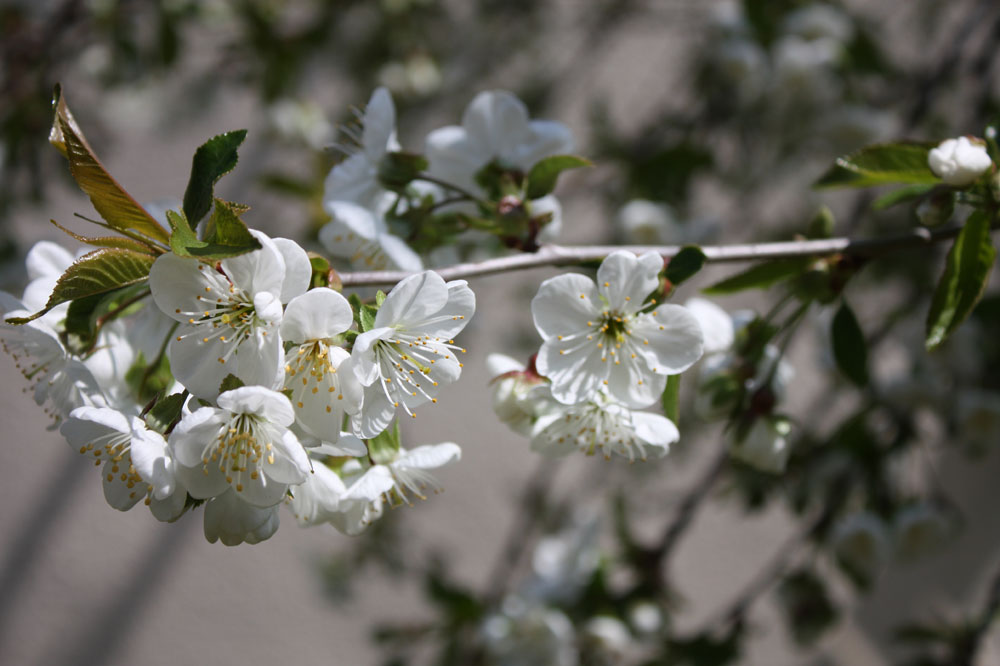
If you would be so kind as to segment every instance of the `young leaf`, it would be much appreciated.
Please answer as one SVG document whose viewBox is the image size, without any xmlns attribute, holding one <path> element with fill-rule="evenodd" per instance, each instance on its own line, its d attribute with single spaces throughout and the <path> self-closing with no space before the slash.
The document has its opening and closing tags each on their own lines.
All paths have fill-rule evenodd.
<svg viewBox="0 0 1000 666">
<path fill-rule="evenodd" d="M 698 246 L 690 245 L 684 247 L 673 257 L 669 260 L 665 272 L 665 276 L 670 283 L 676 286 L 687 280 L 701 270 L 706 260 L 706 256 Z"/>
<path fill-rule="evenodd" d="M 679 397 L 680 375 L 669 375 L 667 378 L 667 383 L 661 398 L 662 405 L 665 416 L 671 420 L 675 425 L 679 425 Z"/>
<path fill-rule="evenodd" d="M 220 259 L 240 255 L 261 248 L 260 242 L 252 236 L 245 224 L 239 217 L 240 206 L 216 199 L 216 205 L 211 219 L 206 227 L 207 240 L 199 240 L 183 215 L 172 211 L 166 212 L 171 228 L 170 246 L 175 255 L 205 259 Z"/>
<path fill-rule="evenodd" d="M 868 384 L 867 351 L 866 341 L 862 330 L 852 310 L 844 300 L 832 320 L 831 337 L 834 357 L 838 367 L 847 378 L 861 388 Z"/>
<path fill-rule="evenodd" d="M 816 182 L 815 187 L 865 187 L 896 183 L 927 184 L 937 184 L 941 181 L 928 167 L 928 154 L 934 144 L 908 143 L 903 142 L 869 146 L 849 155 L 837 159 L 832 167 Z"/>
<path fill-rule="evenodd" d="M 780 259 L 758 264 L 742 272 L 721 281 L 704 289 L 703 293 L 715 295 L 734 293 L 742 290 L 760 288 L 767 288 L 783 280 L 800 275 L 809 265 L 811 261 L 809 258 L 794 258 L 792 259 Z"/>
<path fill-rule="evenodd" d="M 988 214 L 977 210 L 970 215 L 948 254 L 944 272 L 936 288 L 928 315 L 925 344 L 928 350 L 936 348 L 958 327 L 971 312 L 983 293 L 997 253 L 992 244 L 990 222 Z"/>
<path fill-rule="evenodd" d="M 191 173 L 183 201 L 183 211 L 192 230 L 196 229 L 198 223 L 208 212 L 212 204 L 214 186 L 221 177 L 233 170 L 238 162 L 237 150 L 247 135 L 247 130 L 237 130 L 215 136 L 198 148 L 193 156 Z"/>
<path fill-rule="evenodd" d="M 61 93 L 61 88 L 57 86 L 54 95 L 55 117 L 49 140 L 68 160 L 73 177 L 82 190 L 89 196 L 95 208 L 111 228 L 124 233 L 137 233 L 148 239 L 165 243 L 168 238 L 167 231 L 114 180 L 94 153 L 72 115 Z"/>
<path fill-rule="evenodd" d="M 147 278 L 155 257 L 130 250 L 115 248 L 103 248 L 85 255 L 72 264 L 59 279 L 44 308 L 30 317 L 9 319 L 9 323 L 22 324 L 37 318 L 61 303 L 83 298 L 140 282 Z"/>
<path fill-rule="evenodd" d="M 559 176 L 563 171 L 593 165 L 590 161 L 580 157 L 571 155 L 554 155 L 543 159 L 533 165 L 527 177 L 526 198 L 530 200 L 540 198 L 549 194 L 554 190 Z"/>
</svg>

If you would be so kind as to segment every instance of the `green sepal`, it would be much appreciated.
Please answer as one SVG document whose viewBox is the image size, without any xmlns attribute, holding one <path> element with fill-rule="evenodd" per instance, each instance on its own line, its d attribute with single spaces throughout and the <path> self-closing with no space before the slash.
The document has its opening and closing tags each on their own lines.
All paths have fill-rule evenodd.
<svg viewBox="0 0 1000 666">
<path fill-rule="evenodd" d="M 183 211 L 191 230 L 195 230 L 199 221 L 209 212 L 212 204 L 214 187 L 220 178 L 234 169 L 238 161 L 238 149 L 247 135 L 247 130 L 235 130 L 212 137 L 197 149 L 192 159 L 192 168 L 188 184 L 185 191 L 183 202 Z"/>
<path fill-rule="evenodd" d="M 665 416 L 673 422 L 677 426 L 679 426 L 679 400 L 680 374 L 676 375 L 668 375 L 667 382 L 664 391 L 661 397 L 661 402 Z"/>
<path fill-rule="evenodd" d="M 928 350 L 936 348 L 960 325 L 971 312 L 984 292 L 997 252 L 992 243 L 990 221 L 986 213 L 977 210 L 972 213 L 948 253 L 945 269 L 935 290 L 927 319 L 925 344 Z"/>
<path fill-rule="evenodd" d="M 939 185 L 940 180 L 931 170 L 928 164 L 928 154 L 935 144 L 899 142 L 869 146 L 849 155 L 838 158 L 833 165 L 813 186 L 820 188 L 831 187 L 866 187 L 898 183 Z"/>
<path fill-rule="evenodd" d="M 238 377 L 231 373 L 226 375 L 226 376 L 222 381 L 219 388 L 219 394 L 240 388 L 245 386 L 245 382 Z"/>
<path fill-rule="evenodd" d="M 366 443 L 371 461 L 376 464 L 388 464 L 395 460 L 400 449 L 400 432 L 398 420 L 394 420 L 393 425 L 375 437 L 367 440 Z"/>
<path fill-rule="evenodd" d="M 706 262 L 706 256 L 699 246 L 689 245 L 684 247 L 673 257 L 669 261 L 665 270 L 665 278 L 673 285 L 679 285 L 699 272 Z"/>
<path fill-rule="evenodd" d="M 544 158 L 532 166 L 527 176 L 525 191 L 526 198 L 530 200 L 540 198 L 549 194 L 554 190 L 561 173 L 567 170 L 592 166 L 590 161 L 578 156 L 570 155 L 555 155 Z"/>
<path fill-rule="evenodd" d="M 166 433 L 169 429 L 180 417 L 183 406 L 188 396 L 186 392 L 172 394 L 159 399 L 145 416 L 146 425 L 162 434 Z"/>
</svg>

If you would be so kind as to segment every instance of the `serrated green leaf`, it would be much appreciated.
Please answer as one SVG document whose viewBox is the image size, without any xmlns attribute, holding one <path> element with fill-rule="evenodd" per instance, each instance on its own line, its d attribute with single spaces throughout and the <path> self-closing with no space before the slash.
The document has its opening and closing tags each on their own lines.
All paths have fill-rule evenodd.
<svg viewBox="0 0 1000 666">
<path fill-rule="evenodd" d="M 247 130 L 237 130 L 224 133 L 211 138 L 197 149 L 193 157 L 191 173 L 183 201 L 183 211 L 191 229 L 196 229 L 198 223 L 209 211 L 212 205 L 214 187 L 220 178 L 234 169 L 238 161 L 238 149 L 247 135 Z"/>
<path fill-rule="evenodd" d="M 867 343 L 863 332 L 857 319 L 849 305 L 844 301 L 838 309 L 833 319 L 831 329 L 831 338 L 834 357 L 838 367 L 849 380 L 860 387 L 864 387 L 868 382 L 867 355 Z"/>
<path fill-rule="evenodd" d="M 832 167 L 815 183 L 815 187 L 866 187 L 896 183 L 927 184 L 933 185 L 942 182 L 933 173 L 928 165 L 928 154 L 934 144 L 914 143 L 892 143 L 869 146 L 849 155 L 837 159 Z"/>
<path fill-rule="evenodd" d="M 665 389 L 661 397 L 661 402 L 665 416 L 671 420 L 675 425 L 679 425 L 679 399 L 680 375 L 668 375 Z"/>
<path fill-rule="evenodd" d="M 914 200 L 921 197 L 935 188 L 936 184 L 914 184 L 894 190 L 880 197 L 873 202 L 872 207 L 873 210 L 883 210 L 901 203 Z"/>
<path fill-rule="evenodd" d="M 231 373 L 223 379 L 220 385 L 219 394 L 245 386 L 245 382 Z"/>
<path fill-rule="evenodd" d="M 173 252 L 180 256 L 217 260 L 240 255 L 261 248 L 261 244 L 251 233 L 239 216 L 245 207 L 217 199 L 213 214 L 206 227 L 206 240 L 199 240 L 190 227 L 183 214 L 172 211 L 167 211 L 167 217 L 171 227 L 170 246 Z"/>
<path fill-rule="evenodd" d="M 927 321 L 925 345 L 929 351 L 936 348 L 965 320 L 981 297 L 986 286 L 997 252 L 992 243 L 990 221 L 986 213 L 977 210 L 970 215 L 948 254 L 945 269 L 934 293 Z"/>
<path fill-rule="evenodd" d="M 690 245 L 684 247 L 673 257 L 669 260 L 665 272 L 666 279 L 673 285 L 679 285 L 700 271 L 707 259 L 704 253 L 698 246 Z"/>
<path fill-rule="evenodd" d="M 103 248 L 87 254 L 76 261 L 67 269 L 59 279 L 44 308 L 30 317 L 11 319 L 6 321 L 16 324 L 26 323 L 44 314 L 56 306 L 62 303 L 106 292 L 143 281 L 147 278 L 155 257 L 130 250 L 115 248 Z"/>
<path fill-rule="evenodd" d="M 375 328 L 375 320 L 378 309 L 372 305 L 364 304 L 359 311 L 360 319 L 359 326 L 362 332 L 366 332 Z"/>
<path fill-rule="evenodd" d="M 556 155 L 544 158 L 531 167 L 527 177 L 526 191 L 525 195 L 528 200 L 538 199 L 551 193 L 555 188 L 558 178 L 563 171 L 583 167 L 592 166 L 591 162 L 581 157 L 570 155 Z"/>
<path fill-rule="evenodd" d="M 165 243 L 168 238 L 167 231 L 143 208 L 138 204 L 108 172 L 92 150 L 68 108 L 61 89 L 57 86 L 54 97 L 55 117 L 50 135 L 50 141 L 68 160 L 73 177 L 81 189 L 88 195 L 94 207 L 111 228 L 127 234 L 136 233 L 151 240 Z"/>
<path fill-rule="evenodd" d="M 375 298 L 376 306 L 381 307 L 383 304 L 387 295 L 383 290 L 377 290 Z"/>
<path fill-rule="evenodd" d="M 758 264 L 742 272 L 725 279 L 704 289 L 704 294 L 717 295 L 733 293 L 749 289 L 766 288 L 784 280 L 800 275 L 811 263 L 810 258 L 795 258 L 791 259 L 780 259 Z"/>
<path fill-rule="evenodd" d="M 387 464 L 394 461 L 401 447 L 400 438 L 400 433 L 398 420 L 394 420 L 392 427 L 388 428 L 375 437 L 366 441 L 370 457 L 373 462 L 377 464 Z"/>
</svg>

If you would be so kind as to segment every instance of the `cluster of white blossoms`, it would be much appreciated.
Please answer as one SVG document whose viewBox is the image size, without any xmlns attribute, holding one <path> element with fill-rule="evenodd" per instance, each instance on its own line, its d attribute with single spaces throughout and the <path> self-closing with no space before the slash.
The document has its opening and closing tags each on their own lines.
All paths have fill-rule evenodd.
<svg viewBox="0 0 1000 666">
<path fill-rule="evenodd" d="M 414 233 L 398 221 L 409 209 L 476 214 L 477 204 L 488 197 L 478 177 L 488 167 L 525 175 L 540 159 L 573 151 L 573 138 L 568 128 L 560 122 L 531 120 L 524 103 L 506 91 L 486 91 L 477 95 L 466 109 L 460 126 L 448 126 L 432 130 L 425 139 L 426 171 L 398 187 L 391 187 L 394 156 L 402 154 L 396 131 L 396 111 L 390 94 L 386 88 L 377 88 L 355 124 L 342 129 L 345 138 L 337 146 L 347 157 L 332 169 L 325 182 L 324 205 L 332 220 L 320 230 L 319 238 L 331 256 L 345 260 L 356 270 L 421 270 L 426 262 L 440 263 L 439 256 L 453 258 L 452 253 L 439 251 L 423 258 L 406 241 Z M 504 199 L 504 205 L 523 211 L 528 218 L 540 220 L 534 240 L 545 240 L 557 234 L 561 221 L 561 208 L 554 195 L 527 201 Z M 486 237 L 469 230 L 463 234 L 481 244 Z"/>
<path fill-rule="evenodd" d="M 660 401 L 670 375 L 679 374 L 695 363 L 703 354 L 704 338 L 699 322 L 681 305 L 658 303 L 653 294 L 659 292 L 663 259 L 653 252 L 637 256 L 623 250 L 608 255 L 597 271 L 597 282 L 581 274 L 564 274 L 544 281 L 531 305 L 534 322 L 543 342 L 530 368 L 512 367 L 512 361 L 494 357 L 492 365 L 496 371 L 494 402 L 498 415 L 519 433 L 530 436 L 532 449 L 547 455 L 566 455 L 578 449 L 590 455 L 600 452 L 608 460 L 613 453 L 632 460 L 665 455 L 679 436 L 676 426 L 664 416 L 642 410 Z"/>
<path fill-rule="evenodd" d="M 192 506 L 205 502 L 205 537 L 231 545 L 267 540 L 277 529 L 279 507 L 287 502 L 301 524 L 329 523 L 353 535 L 381 514 L 382 508 L 440 488 L 428 471 L 460 458 L 460 448 L 450 443 L 404 450 L 390 425 L 398 412 L 411 416 L 423 404 L 436 402 L 440 388 L 459 379 L 462 366 L 454 340 L 475 313 L 475 296 L 464 281 L 446 282 L 432 271 L 414 274 L 377 299 L 377 306 L 364 305 L 371 320 L 355 331 L 355 310 L 343 294 L 326 287 L 310 288 L 312 270 L 308 254 L 293 241 L 252 232 L 262 248 L 212 264 L 166 251 L 157 258 L 149 272 L 148 291 L 121 305 L 141 309 L 104 327 L 88 350 L 73 352 L 66 346 L 68 307 L 58 307 L 25 325 L 2 324 L 0 338 L 32 385 L 36 401 L 61 422 L 61 431 L 73 449 L 101 465 L 106 499 L 116 509 L 127 510 L 142 500 L 158 520 L 174 521 Z M 5 319 L 41 311 L 57 279 L 75 259 L 65 249 L 44 241 L 28 253 L 29 284 L 22 299 L 3 294 Z M 151 348 L 169 364 L 170 379 L 154 403 L 140 401 L 141 387 L 161 359 L 147 366 Z"/>
</svg>

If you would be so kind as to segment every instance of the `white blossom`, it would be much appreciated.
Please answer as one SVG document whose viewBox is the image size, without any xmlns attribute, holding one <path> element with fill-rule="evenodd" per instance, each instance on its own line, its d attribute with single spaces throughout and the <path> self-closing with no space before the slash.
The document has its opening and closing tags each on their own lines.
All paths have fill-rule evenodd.
<svg viewBox="0 0 1000 666">
<path fill-rule="evenodd" d="M 790 430 L 789 422 L 781 418 L 770 416 L 758 416 L 753 421 L 749 429 L 743 437 L 730 443 L 730 455 L 762 471 L 773 473 L 780 473 L 784 471 L 790 452 L 787 436 Z"/>
<path fill-rule="evenodd" d="M 235 546 L 242 543 L 255 544 L 268 539 L 277 531 L 279 525 L 278 506 L 260 507 L 249 504 L 243 501 L 234 490 L 230 488 L 218 496 L 212 498 L 205 504 L 203 525 L 205 538 L 211 543 L 221 540 L 225 546 Z"/>
<path fill-rule="evenodd" d="M 295 408 L 296 418 L 301 427 L 315 436 L 336 443 L 345 414 L 356 414 L 361 406 L 364 391 L 344 362 L 351 357 L 345 349 L 337 344 L 335 338 L 349 329 L 353 322 L 353 309 L 342 295 L 328 288 L 316 288 L 291 300 L 287 307 L 280 327 L 282 339 L 293 344 L 285 354 L 285 385 Z"/>
<path fill-rule="evenodd" d="M 532 450 L 551 456 L 567 455 L 577 450 L 591 456 L 599 452 L 609 461 L 613 453 L 633 461 L 637 458 L 644 461 L 650 453 L 659 458 L 668 453 L 670 445 L 679 440 L 679 433 L 675 425 L 664 416 L 647 412 L 635 411 L 616 401 L 605 392 L 600 392 L 591 400 L 571 405 L 563 405 L 538 418 L 533 426 L 531 440 Z"/>
<path fill-rule="evenodd" d="M 930 150 L 928 156 L 928 164 L 932 172 L 943 180 L 945 184 L 957 187 L 963 187 L 971 184 L 992 167 L 992 162 L 984 144 L 979 140 L 972 141 L 969 137 L 963 136 L 945 140 L 935 148 Z"/>
<path fill-rule="evenodd" d="M 103 466 L 102 472 L 104 495 L 109 505 L 121 511 L 126 511 L 143 499 L 158 520 L 167 521 L 175 520 L 184 509 L 186 490 L 176 482 L 173 463 L 162 435 L 147 428 L 142 420 L 134 416 L 130 418 L 113 409 L 84 406 L 73 410 L 60 429 L 72 448 Z"/>
<path fill-rule="evenodd" d="M 551 393 L 543 388 L 548 383 L 533 368 L 529 370 L 525 366 L 509 356 L 494 353 L 487 356 L 487 365 L 491 378 L 493 410 L 501 421 L 518 434 L 529 436 L 535 419 L 552 404 Z"/>
<path fill-rule="evenodd" d="M 624 238 L 627 243 L 645 245 L 661 245 L 673 243 L 678 243 L 682 239 L 683 231 L 675 219 L 669 205 L 642 199 L 634 199 L 629 201 L 618 211 L 617 218 L 618 225 Z"/>
<path fill-rule="evenodd" d="M 489 163 L 497 161 L 501 166 L 526 172 L 538 161 L 548 156 L 573 152 L 573 140 L 569 129 L 561 123 L 552 121 L 530 120 L 527 109 L 517 97 L 506 91 L 483 91 L 475 97 L 464 112 L 461 126 L 447 126 L 433 131 L 427 136 L 425 151 L 430 164 L 429 169 L 430 174 L 445 181 L 475 192 L 480 191 L 473 176 Z"/>
<path fill-rule="evenodd" d="M 354 343 L 351 362 L 357 378 L 365 388 L 362 411 L 354 420 L 354 429 L 362 438 L 371 438 L 384 430 L 400 405 L 407 414 L 413 415 L 413 409 L 427 402 L 435 402 L 440 387 L 458 379 L 462 367 L 452 350 L 461 348 L 456 346 L 453 339 L 466 325 L 475 312 L 475 296 L 463 279 L 447 283 L 436 273 L 427 271 L 405 278 L 392 289 L 377 312 L 372 329 L 359 335 Z"/>
<path fill-rule="evenodd" d="M 488 653 L 496 666 L 577 666 L 578 654 L 575 646 L 576 638 L 572 624 L 561 611 L 536 605 L 530 605 L 515 597 L 509 597 L 504 601 L 501 612 L 488 617 L 483 624 L 481 631 Z"/>
<path fill-rule="evenodd" d="M 592 398 L 598 391 L 606 388 L 614 398 L 628 406 L 640 408 L 653 404 L 662 394 L 668 375 L 681 373 L 700 358 L 703 351 L 703 334 L 696 319 L 682 306 L 669 304 L 659 305 L 646 312 L 647 307 L 655 304 L 645 300 L 658 287 L 658 275 L 664 263 L 658 254 L 648 253 L 638 257 L 626 251 L 616 251 L 607 257 L 598 270 L 596 285 L 590 278 L 577 274 L 565 274 L 543 281 L 531 305 L 534 323 L 544 341 L 537 357 L 538 372 L 552 381 L 552 395 L 562 403 L 571 404 Z"/>
<path fill-rule="evenodd" d="M 329 201 L 324 205 L 332 220 L 320 229 L 319 240 L 333 257 L 348 261 L 351 267 L 358 270 L 401 270 L 413 272 L 423 269 L 422 261 L 403 239 L 390 233 L 381 213 L 348 201 Z"/>
<path fill-rule="evenodd" d="M 888 561 L 891 551 L 891 546 L 887 530 L 883 521 L 874 514 L 867 512 L 859 512 L 850 515 L 841 520 L 834 528 L 831 539 L 834 552 L 847 569 L 869 581 L 876 577 Z"/>
<path fill-rule="evenodd" d="M 395 119 L 395 108 L 390 94 L 386 88 L 380 86 L 373 93 L 359 121 L 361 126 L 360 131 L 353 127 L 342 128 L 353 145 L 340 147 L 351 154 L 346 159 L 332 169 L 325 182 L 324 202 L 341 201 L 352 202 L 369 209 L 377 209 L 387 193 L 378 180 L 379 164 L 388 152 L 398 151 L 400 147 L 396 137 Z"/>
<path fill-rule="evenodd" d="M 304 482 L 311 468 L 305 450 L 289 427 L 295 418 L 291 403 L 283 394 L 258 386 L 246 386 L 222 393 L 218 398 L 218 407 L 202 407 L 184 416 L 171 433 L 169 441 L 178 465 L 177 474 L 193 497 L 202 499 L 219 496 L 231 487 L 240 500 L 258 507 L 270 507 L 283 500 L 289 485 Z"/>
<path fill-rule="evenodd" d="M 280 326 L 283 304 L 307 290 L 312 268 L 304 250 L 290 240 L 278 238 L 273 240 L 258 232 L 253 233 L 262 245 L 262 249 L 220 261 L 217 269 L 206 263 L 168 253 L 160 256 L 152 266 L 149 282 L 154 301 L 161 310 L 180 324 L 167 350 L 172 373 L 195 396 L 210 400 L 218 394 L 221 382 L 230 373 L 245 382 L 270 388 L 280 386 L 283 376 L 283 354 Z"/>
<path fill-rule="evenodd" d="M 954 536 L 953 526 L 943 511 L 931 504 L 924 502 L 903 508 L 895 517 L 893 523 L 893 537 L 896 558 L 901 561 L 912 561 L 938 550 Z"/>
</svg>

